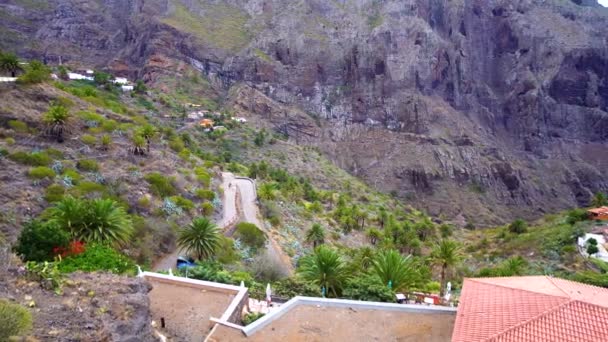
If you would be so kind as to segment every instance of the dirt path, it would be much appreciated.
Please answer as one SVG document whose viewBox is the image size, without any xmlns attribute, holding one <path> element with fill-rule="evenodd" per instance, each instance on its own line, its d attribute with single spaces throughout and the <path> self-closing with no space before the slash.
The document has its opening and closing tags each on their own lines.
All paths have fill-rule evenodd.
<svg viewBox="0 0 608 342">
<path fill-rule="evenodd" d="M 283 266 L 285 273 L 289 274 L 293 274 L 293 267 L 290 258 L 282 250 L 278 244 L 273 238 L 270 232 L 266 230 L 265 226 L 260 218 L 259 209 L 257 203 L 257 195 L 255 183 L 250 179 L 246 178 L 236 177 L 231 173 L 225 171 L 222 175 L 222 186 L 224 190 L 223 201 L 223 216 L 221 221 L 216 224 L 224 231 L 239 220 L 252 223 L 259 227 L 267 234 L 269 240 L 267 245 L 268 253 L 270 256 Z M 153 266 L 153 270 L 158 271 L 165 271 L 171 268 L 175 268 L 176 259 L 180 255 L 184 254 L 182 250 L 178 249 L 171 253 L 166 255 L 157 261 Z M 241 203 L 236 203 L 238 198 Z M 237 190 L 239 194 L 237 197 Z"/>
</svg>

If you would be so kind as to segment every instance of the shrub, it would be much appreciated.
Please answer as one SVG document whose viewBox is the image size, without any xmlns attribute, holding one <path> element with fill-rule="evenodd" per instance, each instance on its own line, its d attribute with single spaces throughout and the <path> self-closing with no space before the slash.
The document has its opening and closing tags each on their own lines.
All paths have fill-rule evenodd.
<svg viewBox="0 0 608 342">
<path fill-rule="evenodd" d="M 381 281 L 377 276 L 367 275 L 360 277 L 354 277 L 347 282 L 343 292 L 343 296 L 350 299 L 367 301 L 382 302 L 394 302 L 395 300 L 394 293 L 384 284 Z"/>
<path fill-rule="evenodd" d="M 159 173 L 151 173 L 145 176 L 146 181 L 150 184 L 150 189 L 152 193 L 163 198 L 173 196 L 177 194 L 177 191 L 174 185 L 175 179 L 172 177 L 166 177 Z"/>
<path fill-rule="evenodd" d="M 84 159 L 83 160 L 79 160 L 77 163 L 77 168 L 83 171 L 94 172 L 98 171 L 99 169 L 98 163 L 94 160 Z"/>
<path fill-rule="evenodd" d="M 211 190 L 201 189 L 197 189 L 196 192 L 196 196 L 202 200 L 206 200 L 211 201 L 215 198 L 215 193 Z"/>
<path fill-rule="evenodd" d="M 568 212 L 567 217 L 567 222 L 572 225 L 578 222 L 587 220 L 588 216 L 587 212 L 583 209 L 573 209 Z"/>
<path fill-rule="evenodd" d="M 62 186 L 58 184 L 52 184 L 46 188 L 44 197 L 46 201 L 50 203 L 58 201 L 62 199 L 65 193 L 65 188 Z"/>
<path fill-rule="evenodd" d="M 184 210 L 189 212 L 193 210 L 195 206 L 193 202 L 181 196 L 175 196 L 171 197 L 171 199 L 175 204 Z"/>
<path fill-rule="evenodd" d="M 185 147 L 184 143 L 181 138 L 177 137 L 169 141 L 169 147 L 176 152 L 181 152 Z"/>
<path fill-rule="evenodd" d="M 230 238 L 226 237 L 222 235 L 220 238 L 219 247 L 216 251 L 216 258 L 220 263 L 225 264 L 231 264 L 236 262 L 240 260 L 240 256 L 237 252 L 234 246 L 234 240 Z M 240 283 L 240 280 L 245 280 L 240 278 L 234 281 Z M 250 277 L 248 273 L 244 273 Z"/>
<path fill-rule="evenodd" d="M 84 134 L 83 136 L 82 134 L 81 141 L 85 144 L 91 146 L 95 145 L 97 142 L 97 138 L 94 136 L 88 134 Z"/>
<path fill-rule="evenodd" d="M 252 313 L 247 313 L 242 320 L 242 324 L 245 326 L 246 326 L 256 321 L 264 316 L 265 316 L 265 314 L 260 312 L 254 312 Z"/>
<path fill-rule="evenodd" d="M 65 177 L 69 177 L 73 182 L 74 183 L 78 183 L 81 179 L 82 178 L 78 171 L 73 169 L 65 169 L 62 175 Z"/>
<path fill-rule="evenodd" d="M 598 243 L 596 239 L 594 238 L 590 238 L 587 240 L 587 244 L 592 245 L 598 246 L 597 245 Z"/>
<path fill-rule="evenodd" d="M 6 139 L 5 137 L 5 143 L 10 146 L 14 145 L 16 143 L 15 139 L 11 137 L 7 137 Z M 9 154 L 7 153 L 5 154 L 3 155 L 5 155 Z"/>
<path fill-rule="evenodd" d="M 518 219 L 514 221 L 508 226 L 508 229 L 511 233 L 520 234 L 527 232 L 527 223 L 520 219 Z"/>
<path fill-rule="evenodd" d="M 212 215 L 214 211 L 214 207 L 212 203 L 208 202 L 204 202 L 201 206 L 202 207 L 203 215 L 206 216 L 210 216 Z"/>
<path fill-rule="evenodd" d="M 252 262 L 251 262 L 249 271 L 257 280 L 265 282 L 274 282 L 279 280 L 285 277 L 287 273 L 283 265 L 279 259 L 275 256 L 271 256 L 268 252 L 264 252 L 255 256 Z"/>
<path fill-rule="evenodd" d="M 32 315 L 27 309 L 18 304 L 13 304 L 6 300 L 0 298 L 0 321 L 2 324 L 0 327 L 0 341 L 9 341 L 11 336 L 19 336 L 28 334 L 32 328 Z"/>
<path fill-rule="evenodd" d="M 254 224 L 245 222 L 240 222 L 236 227 L 236 236 L 242 240 L 245 244 L 253 248 L 262 248 L 266 242 L 266 238 L 263 232 Z"/>
<path fill-rule="evenodd" d="M 104 134 L 101 138 L 101 145 L 103 150 L 108 150 L 110 147 L 112 143 L 112 139 L 110 135 Z"/>
<path fill-rule="evenodd" d="M 82 181 L 84 182 L 80 182 L 70 190 L 70 193 L 76 196 L 85 196 L 94 193 L 103 193 L 106 189 L 104 185 L 93 182 L 87 181 Z"/>
<path fill-rule="evenodd" d="M 592 244 L 588 244 L 586 250 L 586 251 L 589 255 L 593 255 L 599 252 L 597 245 Z"/>
<path fill-rule="evenodd" d="M 18 78 L 18 82 L 22 84 L 31 84 L 40 83 L 46 81 L 50 79 L 51 70 L 46 66 L 42 63 L 40 61 L 34 60 L 27 65 L 25 69 L 25 73 Z"/>
<path fill-rule="evenodd" d="M 31 166 L 47 166 L 51 164 L 52 160 L 46 153 L 42 152 L 36 152 L 30 153 L 19 151 L 21 152 L 16 152 L 8 156 L 8 158 L 18 163 Z"/>
<path fill-rule="evenodd" d="M 49 223 L 43 223 L 39 221 L 33 221 L 25 226 L 18 240 L 15 250 L 25 261 L 45 261 L 53 259 L 53 249 L 59 247 L 64 247 L 68 245 L 69 241 L 69 234 L 58 225 Z"/>
<path fill-rule="evenodd" d="M 58 265 L 59 270 L 63 273 L 71 273 L 77 271 L 91 272 L 98 271 L 108 271 L 117 274 L 122 274 L 127 273 L 134 274 L 136 268 L 132 260 L 109 247 L 98 244 L 90 244 L 87 247 L 85 252 L 77 255 L 69 257 L 61 261 Z"/>
<path fill-rule="evenodd" d="M 30 169 L 27 176 L 33 179 L 40 180 L 46 178 L 51 179 L 55 177 L 55 173 L 51 168 L 45 166 L 41 166 Z"/>
<path fill-rule="evenodd" d="M 17 120 L 10 120 L 8 123 L 9 127 L 13 130 L 20 133 L 27 133 L 29 130 L 28 125 L 24 122 Z"/>
</svg>

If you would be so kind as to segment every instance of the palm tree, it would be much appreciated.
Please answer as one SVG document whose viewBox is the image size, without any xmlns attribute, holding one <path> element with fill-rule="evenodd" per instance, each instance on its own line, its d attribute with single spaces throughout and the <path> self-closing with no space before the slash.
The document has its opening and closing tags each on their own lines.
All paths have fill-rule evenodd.
<svg viewBox="0 0 608 342">
<path fill-rule="evenodd" d="M 73 237 L 83 228 L 83 213 L 86 208 L 83 201 L 71 196 L 67 196 L 53 206 L 49 211 L 51 219 L 50 220 L 70 233 Z"/>
<path fill-rule="evenodd" d="M 109 199 L 96 199 L 86 203 L 86 209 L 83 214 L 84 225 L 77 233 L 76 238 L 83 241 L 115 245 L 125 245 L 131 238 L 133 231 L 133 223 L 123 207 L 113 200 Z"/>
<path fill-rule="evenodd" d="M 407 290 L 421 284 L 422 280 L 422 274 L 421 270 L 422 266 L 417 263 L 417 261 L 410 256 L 403 257 L 399 252 L 393 249 L 380 252 L 373 261 L 373 271 L 382 281 L 385 284 L 395 291 Z"/>
<path fill-rule="evenodd" d="M 325 239 L 325 231 L 321 225 L 317 223 L 315 223 L 307 233 L 306 236 L 306 242 L 311 243 L 313 244 L 313 248 L 315 248 L 319 245 L 323 244 Z"/>
<path fill-rule="evenodd" d="M 513 257 L 505 260 L 501 266 L 501 276 L 508 276 L 523 275 L 528 264 L 527 260 L 520 256 L 516 256 L 518 257 Z"/>
<path fill-rule="evenodd" d="M 133 154 L 138 155 L 144 156 L 146 152 L 145 153 L 144 147 L 146 146 L 146 142 L 145 138 L 138 134 L 135 134 L 132 138 L 133 147 L 132 150 Z"/>
<path fill-rule="evenodd" d="M 19 63 L 18 57 L 11 53 L 7 53 L 5 54 L 0 54 L 0 70 L 6 71 L 11 73 L 11 77 L 15 77 L 16 76 L 16 72 L 22 69 Z"/>
<path fill-rule="evenodd" d="M 274 183 L 262 183 L 259 187 L 257 191 L 259 198 L 265 200 L 275 200 L 276 198 L 276 184 Z"/>
<path fill-rule="evenodd" d="M 220 234 L 217 226 L 206 218 L 195 218 L 191 224 L 181 229 L 178 234 L 177 243 L 181 248 L 185 249 L 187 253 L 192 252 L 198 260 L 207 259 L 211 258 L 215 253 L 220 244 Z"/>
<path fill-rule="evenodd" d="M 369 228 L 366 232 L 367 237 L 370 239 L 370 243 L 373 245 L 377 245 L 376 244 L 382 237 L 382 232 L 376 228 Z"/>
<path fill-rule="evenodd" d="M 47 134 L 48 134 L 56 138 L 59 143 L 63 142 L 64 138 L 64 135 L 67 131 L 67 123 L 69 119 L 70 115 L 68 109 L 61 105 L 51 105 L 49 109 L 45 114 L 43 118 L 44 121 L 47 125 Z"/>
<path fill-rule="evenodd" d="M 128 242 L 133 232 L 133 225 L 131 220 L 125 210 L 114 201 L 110 199 L 97 199 L 90 201 L 85 201 L 69 196 L 67 196 L 50 209 L 50 222 L 54 223 L 70 233 L 73 239 L 89 242 L 94 242 L 115 245 L 122 245 Z"/>
<path fill-rule="evenodd" d="M 457 265 L 462 259 L 462 255 L 461 246 L 454 240 L 445 239 L 437 243 L 433 249 L 430 256 L 430 260 L 433 265 L 441 267 L 441 283 L 440 296 L 443 297 L 445 289 L 446 274 L 449 270 L 451 268 Z"/>
<path fill-rule="evenodd" d="M 340 255 L 334 250 L 324 245 L 321 245 L 315 249 L 314 253 L 301 259 L 301 263 L 298 271 L 304 279 L 320 286 L 325 293 L 331 293 L 336 298 L 341 291 L 344 283 L 348 280 L 349 276 L 347 269 Z"/>
<path fill-rule="evenodd" d="M 606 197 L 606 195 L 600 192 L 599 192 L 595 194 L 592 200 L 592 206 L 596 207 L 600 207 L 604 206 L 608 204 L 608 200 Z"/>
<path fill-rule="evenodd" d="M 149 154 L 150 150 L 151 141 L 157 133 L 157 131 L 155 127 L 149 124 L 146 124 L 139 130 L 138 135 L 142 137 L 146 140 L 146 149 Z"/>
</svg>

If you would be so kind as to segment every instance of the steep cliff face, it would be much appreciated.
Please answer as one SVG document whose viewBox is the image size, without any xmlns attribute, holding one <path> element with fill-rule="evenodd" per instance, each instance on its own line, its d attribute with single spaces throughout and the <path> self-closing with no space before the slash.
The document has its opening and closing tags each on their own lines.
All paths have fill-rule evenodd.
<svg viewBox="0 0 608 342">
<path fill-rule="evenodd" d="M 608 189 L 604 174 L 608 166 L 608 9 L 594 6 L 592 1 L 491 0 L 431 1 L 413 0 L 351 0 L 347 1 L 297 0 L 287 2 L 278 0 L 217 0 L 91 1 L 52 0 L 43 8 L 25 8 L 36 2 L 12 0 L 0 6 L 4 17 L 28 17 L 28 24 L 14 19 L 4 27 L 16 39 L 32 39 L 30 44 L 1 43 L 28 55 L 45 56 L 49 60 L 69 60 L 109 67 L 129 75 L 138 75 L 152 81 L 182 60 L 196 66 L 225 91 L 237 84 L 239 90 L 229 92 L 237 108 L 262 115 L 275 127 L 303 143 L 317 145 L 339 165 L 384 191 L 395 191 L 431 211 L 451 217 L 462 213 L 475 223 L 494 223 L 586 203 L 593 192 Z M 310 115 L 323 119 L 317 125 Z"/>
</svg>

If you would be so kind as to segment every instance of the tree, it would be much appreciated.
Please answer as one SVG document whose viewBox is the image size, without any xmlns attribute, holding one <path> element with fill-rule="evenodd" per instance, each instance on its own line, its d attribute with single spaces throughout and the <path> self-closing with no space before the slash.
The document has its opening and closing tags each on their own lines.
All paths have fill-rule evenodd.
<svg viewBox="0 0 608 342">
<path fill-rule="evenodd" d="M 395 298 L 394 293 L 384 284 L 380 280 L 376 275 L 362 275 L 364 276 L 352 278 L 347 282 L 343 292 L 343 296 L 350 299 L 367 301 L 382 302 L 394 302 Z"/>
<path fill-rule="evenodd" d="M 275 200 L 277 196 L 276 195 L 277 188 L 276 183 L 262 183 L 259 187 L 257 192 L 260 199 L 267 200 Z"/>
<path fill-rule="evenodd" d="M 265 142 L 267 134 L 264 128 L 256 133 L 254 140 L 255 145 L 259 147 L 263 146 Z"/>
<path fill-rule="evenodd" d="M 520 256 L 516 256 L 518 257 L 513 257 L 508 259 L 504 261 L 500 268 L 500 276 L 510 276 L 523 275 L 528 265 L 527 260 Z"/>
<path fill-rule="evenodd" d="M 111 199 L 97 199 L 86 201 L 67 196 L 50 209 L 50 222 L 57 225 L 70 233 L 73 239 L 80 240 L 86 242 L 94 242 L 113 245 L 123 245 L 130 241 L 133 231 L 133 225 L 129 216 L 121 206 Z"/>
<path fill-rule="evenodd" d="M 592 200 L 592 206 L 596 207 L 600 207 L 608 205 L 608 199 L 604 193 L 599 192 L 595 194 Z"/>
<path fill-rule="evenodd" d="M 315 248 L 320 245 L 324 243 L 325 239 L 325 231 L 321 225 L 317 223 L 315 223 L 307 233 L 306 236 L 306 242 L 311 243 L 313 244 L 313 248 Z"/>
<path fill-rule="evenodd" d="M 511 233 L 520 234 L 525 233 L 527 230 L 527 223 L 521 219 L 518 219 L 514 221 L 508 226 L 508 228 Z"/>
<path fill-rule="evenodd" d="M 321 245 L 315 249 L 314 253 L 301 259 L 301 263 L 298 271 L 305 280 L 309 281 L 322 288 L 326 292 L 323 294 L 331 294 L 336 298 L 340 293 L 345 283 L 349 278 L 348 272 L 342 259 L 338 252 L 324 245 Z"/>
<path fill-rule="evenodd" d="M 597 245 L 589 244 L 588 243 L 586 250 L 586 251 L 589 255 L 593 255 L 599 252 Z"/>
<path fill-rule="evenodd" d="M 422 266 L 411 256 L 404 257 L 397 251 L 393 249 L 389 249 L 379 253 L 373 261 L 373 272 L 377 275 L 384 285 L 395 291 L 406 291 L 423 283 L 423 278 L 421 270 Z"/>
<path fill-rule="evenodd" d="M 440 296 L 443 297 L 445 289 L 447 272 L 453 267 L 457 265 L 462 259 L 462 254 L 461 247 L 455 240 L 444 239 L 435 245 L 431 253 L 430 260 L 433 265 L 441 267 L 441 285 Z"/>
<path fill-rule="evenodd" d="M 146 141 L 146 149 L 149 154 L 150 150 L 151 140 L 156 136 L 157 132 L 156 128 L 150 124 L 146 124 L 139 130 L 137 135 L 143 137 Z"/>
<path fill-rule="evenodd" d="M 5 54 L 0 53 L 0 70 L 7 72 L 11 74 L 11 77 L 15 77 L 17 71 L 22 70 L 22 69 L 19 63 L 17 56 L 11 53 L 3 53 Z"/>
<path fill-rule="evenodd" d="M 43 120 L 47 126 L 46 130 L 47 134 L 55 138 L 56 138 L 57 142 L 62 143 L 64 140 L 64 134 L 67 133 L 67 123 L 70 117 L 68 109 L 62 105 L 57 104 L 55 105 L 51 105 L 48 111 L 44 115 Z"/>
<path fill-rule="evenodd" d="M 67 246 L 69 242 L 69 234 L 56 224 L 49 223 L 45 223 L 38 221 L 32 221 L 25 226 L 18 240 L 15 250 L 25 261 L 34 261 L 39 262 L 53 260 L 53 250 Z"/>
<path fill-rule="evenodd" d="M 99 85 L 103 86 L 107 85 L 110 81 L 111 79 L 111 75 L 107 73 L 95 71 L 93 75 L 94 81 Z"/>
<path fill-rule="evenodd" d="M 366 236 L 370 239 L 370 243 L 373 245 L 377 245 L 376 244 L 382 237 L 382 232 L 379 230 L 375 228 L 369 228 L 366 232 Z"/>
<path fill-rule="evenodd" d="M 136 155 L 144 156 L 146 154 L 145 150 L 146 142 L 145 138 L 138 134 L 134 134 L 132 138 L 132 145 L 133 143 L 132 152 L 135 156 Z"/>
<path fill-rule="evenodd" d="M 178 245 L 189 253 L 193 253 L 198 260 L 208 259 L 214 256 L 217 249 L 220 243 L 220 235 L 217 226 L 206 218 L 195 218 L 191 224 L 183 228 L 179 231 L 177 241 Z"/>
</svg>

